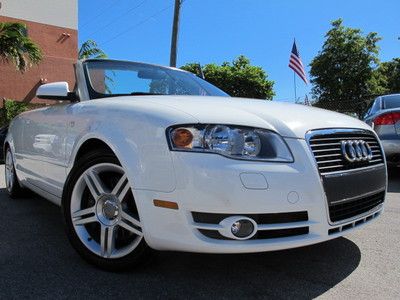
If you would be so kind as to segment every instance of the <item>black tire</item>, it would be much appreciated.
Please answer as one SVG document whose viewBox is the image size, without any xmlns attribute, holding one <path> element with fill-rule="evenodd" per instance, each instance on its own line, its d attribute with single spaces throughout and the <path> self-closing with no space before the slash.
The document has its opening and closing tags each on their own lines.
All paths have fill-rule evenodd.
<svg viewBox="0 0 400 300">
<path fill-rule="evenodd" d="M 148 261 L 151 251 L 143 237 L 134 250 L 125 256 L 118 258 L 105 258 L 92 252 L 92 251 L 88 249 L 78 236 L 75 230 L 72 222 L 71 209 L 71 198 L 74 187 L 76 183 L 82 174 L 91 167 L 103 163 L 110 163 L 120 166 L 120 163 L 114 154 L 104 150 L 100 149 L 82 156 L 72 169 L 67 179 L 63 193 L 62 200 L 62 210 L 64 217 L 66 233 L 72 245 L 79 255 L 92 265 L 108 271 L 123 271 L 132 269 L 137 266 Z"/>
<path fill-rule="evenodd" d="M 13 156 L 10 147 L 8 147 L 6 151 L 6 154 L 4 159 L 5 167 L 5 172 L 6 188 L 8 193 L 10 197 L 11 198 L 15 199 L 24 196 L 25 192 L 25 191 L 21 186 L 19 182 L 16 174 Z M 7 172 L 12 172 L 12 178 L 11 178 L 7 176 Z"/>
</svg>

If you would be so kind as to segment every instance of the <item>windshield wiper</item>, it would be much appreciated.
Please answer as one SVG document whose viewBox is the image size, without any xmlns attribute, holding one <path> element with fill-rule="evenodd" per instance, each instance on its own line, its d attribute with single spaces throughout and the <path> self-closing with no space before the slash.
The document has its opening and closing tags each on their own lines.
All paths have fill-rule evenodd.
<svg viewBox="0 0 400 300">
<path fill-rule="evenodd" d="M 158 93 L 142 92 L 133 92 L 129 94 L 132 95 L 137 96 L 146 95 L 165 95 L 163 94 Z"/>
</svg>

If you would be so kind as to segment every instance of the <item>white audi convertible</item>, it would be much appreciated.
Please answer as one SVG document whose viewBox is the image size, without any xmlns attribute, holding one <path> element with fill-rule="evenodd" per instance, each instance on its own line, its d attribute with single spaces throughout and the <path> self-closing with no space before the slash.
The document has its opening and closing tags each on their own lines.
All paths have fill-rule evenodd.
<svg viewBox="0 0 400 300">
<path fill-rule="evenodd" d="M 72 245 L 84 259 L 104 269 L 115 270 L 130 268 L 146 259 L 151 249 L 212 253 L 239 253 L 269 251 L 310 245 L 339 237 L 370 222 L 381 214 L 385 198 L 387 182 L 385 159 L 379 139 L 368 125 L 348 116 L 307 106 L 260 100 L 233 98 L 209 83 L 190 73 L 177 69 L 141 63 L 107 60 L 85 60 L 75 64 L 76 86 L 71 92 L 66 82 L 44 84 L 37 89 L 37 97 L 56 100 L 55 105 L 24 113 L 13 120 L 4 146 L 6 166 L 5 170 L 7 189 L 11 197 L 17 197 L 23 189 L 28 189 L 61 206 L 67 234 Z"/>
</svg>

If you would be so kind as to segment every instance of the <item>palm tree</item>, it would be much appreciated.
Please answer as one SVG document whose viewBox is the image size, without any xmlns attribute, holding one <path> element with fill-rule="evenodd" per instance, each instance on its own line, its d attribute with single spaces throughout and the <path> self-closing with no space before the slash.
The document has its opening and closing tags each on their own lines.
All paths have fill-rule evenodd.
<svg viewBox="0 0 400 300">
<path fill-rule="evenodd" d="M 26 25 L 22 23 L 12 22 L 5 22 L 0 24 L 0 59 L 5 62 L 13 62 L 16 67 L 20 72 L 25 72 L 29 66 L 30 67 L 34 64 L 38 64 L 42 59 L 42 52 L 38 45 L 33 42 L 27 35 L 27 29 Z"/>
<path fill-rule="evenodd" d="M 95 41 L 91 40 L 88 40 L 82 44 L 79 50 L 79 51 L 78 55 L 79 59 L 100 58 L 107 58 L 107 55 L 100 49 Z"/>
<path fill-rule="evenodd" d="M 78 57 L 80 59 L 95 59 L 108 58 L 107 54 L 100 49 L 95 41 L 90 39 L 88 40 L 82 44 L 79 50 Z M 104 87 L 106 92 L 112 94 L 110 86 L 114 85 L 114 81 L 112 77 L 108 74 L 104 74 Z M 111 74 L 115 76 L 114 72 L 112 71 L 111 70 Z"/>
</svg>

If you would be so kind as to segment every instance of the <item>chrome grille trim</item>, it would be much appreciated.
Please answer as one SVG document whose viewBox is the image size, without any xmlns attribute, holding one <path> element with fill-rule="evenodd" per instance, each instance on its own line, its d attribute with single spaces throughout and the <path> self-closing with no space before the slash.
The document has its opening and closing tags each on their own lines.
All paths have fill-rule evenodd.
<svg viewBox="0 0 400 300">
<path fill-rule="evenodd" d="M 343 140 L 348 139 L 371 139 L 375 140 L 375 138 L 371 137 L 359 136 L 355 136 L 357 137 L 349 137 L 345 138 L 347 137 L 342 138 Z M 337 138 L 318 138 L 314 139 L 315 141 L 328 140 L 334 140 Z"/>
<path fill-rule="evenodd" d="M 384 164 L 384 159 L 382 150 L 379 142 L 374 132 L 362 129 L 322 129 L 309 131 L 306 135 L 306 140 L 313 155 L 318 169 L 321 175 L 325 175 L 333 173 L 343 172 L 347 172 L 377 165 Z M 341 148 L 341 140 L 364 140 L 369 144 L 372 150 L 373 156 L 372 160 L 368 162 L 352 163 L 347 162 L 342 155 Z"/>
</svg>

